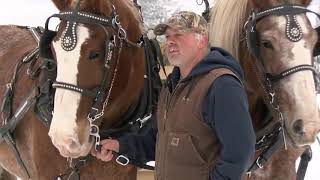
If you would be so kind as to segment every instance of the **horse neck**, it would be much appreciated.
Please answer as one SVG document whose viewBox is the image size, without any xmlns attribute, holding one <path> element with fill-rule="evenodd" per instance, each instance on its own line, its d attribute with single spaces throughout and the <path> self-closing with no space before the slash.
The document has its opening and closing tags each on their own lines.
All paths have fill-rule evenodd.
<svg viewBox="0 0 320 180">
<path fill-rule="evenodd" d="M 241 45 L 240 56 L 240 60 L 239 58 L 240 63 L 245 75 L 245 88 L 247 93 L 249 104 L 249 109 L 253 124 L 256 130 L 260 130 L 264 125 L 264 121 L 269 112 L 268 107 L 265 102 L 265 96 L 261 76 L 259 71 L 256 66 L 255 61 L 256 61 L 250 54 L 245 44 Z"/>
<path fill-rule="evenodd" d="M 122 41 L 122 46 L 121 55 L 119 61 L 119 67 L 117 75 L 118 76 L 115 80 L 115 84 L 114 88 L 111 93 L 111 100 L 113 100 L 110 104 L 106 111 L 105 116 L 108 121 L 103 124 L 107 127 L 122 118 L 125 113 L 127 113 L 128 109 L 138 98 L 143 88 L 145 68 L 144 65 L 144 53 L 143 48 L 139 48 Z M 113 1 L 117 14 L 119 14 L 120 20 L 121 25 L 126 32 L 127 36 L 127 40 L 136 43 L 140 38 L 142 34 L 142 26 L 139 15 L 134 6 L 131 2 L 127 1 Z"/>
</svg>

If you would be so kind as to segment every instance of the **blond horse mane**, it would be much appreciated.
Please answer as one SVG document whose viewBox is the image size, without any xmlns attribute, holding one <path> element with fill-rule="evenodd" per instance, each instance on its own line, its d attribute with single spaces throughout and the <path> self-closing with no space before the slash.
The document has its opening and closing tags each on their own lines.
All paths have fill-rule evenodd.
<svg viewBox="0 0 320 180">
<path fill-rule="evenodd" d="M 214 0 L 214 6 L 210 9 L 209 26 L 209 39 L 210 45 L 216 47 L 220 47 L 226 50 L 232 54 L 236 59 L 239 59 L 239 50 L 240 40 L 243 35 L 243 26 L 245 22 L 247 16 L 246 12 L 248 4 L 248 0 Z"/>
</svg>

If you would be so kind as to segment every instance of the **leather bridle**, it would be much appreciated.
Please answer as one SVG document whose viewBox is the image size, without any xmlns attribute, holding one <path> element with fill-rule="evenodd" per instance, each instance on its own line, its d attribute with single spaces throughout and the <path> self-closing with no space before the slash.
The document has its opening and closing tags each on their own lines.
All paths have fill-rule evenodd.
<svg viewBox="0 0 320 180">
<path fill-rule="evenodd" d="M 122 50 L 123 42 L 125 42 L 129 45 L 141 48 L 141 42 L 133 43 L 127 39 L 127 35 L 120 22 L 119 17 L 115 9 L 114 5 L 112 5 L 112 11 L 110 17 L 98 16 L 98 15 L 80 11 L 79 9 L 81 0 L 79 0 L 76 8 L 72 11 L 65 11 L 51 16 L 46 20 L 45 33 L 49 31 L 48 28 L 50 19 L 53 17 L 61 18 L 59 19 L 66 21 L 66 26 L 60 39 L 63 50 L 68 51 L 72 51 L 75 47 L 77 43 L 77 32 L 76 30 L 79 23 L 84 24 L 92 24 L 100 26 L 104 31 L 106 35 L 104 65 L 102 68 L 102 77 L 99 85 L 92 89 L 88 89 L 75 85 L 64 82 L 55 81 L 52 85 L 52 87 L 58 89 L 58 88 L 73 91 L 79 93 L 84 96 L 87 96 L 93 99 L 93 101 L 87 116 L 90 126 L 90 136 L 95 137 L 95 147 L 98 151 L 100 142 L 99 127 L 93 123 L 95 121 L 104 115 L 104 110 L 108 103 L 118 69 L 120 54 Z M 112 59 L 116 60 L 112 77 L 110 77 L 110 63 Z M 110 27 L 111 31 L 106 29 L 106 27 Z M 117 53 L 114 53 L 116 49 Z M 102 109 L 98 108 L 102 107 Z"/>
<path fill-rule="evenodd" d="M 302 6 L 285 4 L 280 6 L 273 7 L 259 12 L 252 11 L 245 24 L 244 28 L 246 32 L 246 37 L 247 47 L 256 61 L 256 65 L 261 68 L 262 72 L 258 73 L 263 84 L 263 89 L 272 111 L 275 113 L 275 118 L 279 120 L 270 124 L 274 127 L 269 131 L 264 133 L 262 137 L 257 137 L 256 147 L 262 147 L 262 149 L 257 148 L 262 151 L 248 170 L 247 173 L 250 177 L 251 172 L 259 168 L 263 168 L 263 165 L 280 146 L 284 144 L 286 150 L 287 147 L 285 137 L 284 118 L 280 108 L 279 103 L 276 98 L 276 94 L 273 85 L 288 76 L 301 71 L 307 71 L 309 70 L 313 72 L 316 89 L 316 93 L 320 93 L 319 82 L 320 84 L 318 69 L 313 65 L 303 64 L 292 67 L 278 74 L 272 74 L 267 72 L 261 56 L 259 52 L 256 27 L 257 22 L 267 17 L 272 15 L 285 16 L 286 20 L 286 28 L 285 32 L 288 39 L 293 42 L 297 42 L 303 38 L 303 32 L 296 18 L 296 15 L 309 12 L 314 14 L 320 19 L 320 15 Z M 304 177 L 304 172 L 299 170 L 297 173 L 297 177 Z M 308 162 L 301 160 L 306 164 L 303 168 L 307 168 Z M 309 146 L 304 153 L 311 151 Z"/>
<path fill-rule="evenodd" d="M 317 78 L 318 72 L 314 66 L 315 65 L 303 64 L 299 65 L 288 69 L 278 74 L 272 74 L 267 72 L 261 56 L 259 53 L 257 42 L 257 35 L 256 26 L 257 22 L 271 15 L 285 16 L 286 20 L 286 36 L 289 40 L 293 42 L 297 42 L 302 39 L 303 35 L 302 30 L 296 18 L 296 15 L 305 13 L 309 12 L 314 14 L 320 18 L 320 15 L 302 6 L 285 4 L 285 5 L 278 6 L 267 9 L 263 11 L 257 12 L 253 11 L 245 24 L 246 38 L 247 42 L 247 46 L 252 55 L 253 55 L 262 69 L 264 74 L 265 80 L 273 84 L 288 76 L 297 72 L 311 70 L 314 74 L 315 82 L 319 84 L 319 78 Z M 316 88 L 317 92 L 320 92 L 320 89 Z"/>
</svg>

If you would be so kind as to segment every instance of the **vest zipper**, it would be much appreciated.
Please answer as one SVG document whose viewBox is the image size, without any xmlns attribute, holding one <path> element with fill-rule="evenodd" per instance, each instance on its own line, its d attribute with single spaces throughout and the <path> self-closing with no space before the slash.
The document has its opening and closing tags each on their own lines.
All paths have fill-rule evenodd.
<svg viewBox="0 0 320 180">
<path fill-rule="evenodd" d="M 164 124 L 164 130 L 166 130 L 167 118 L 168 113 L 171 103 L 172 99 L 174 96 L 177 90 L 180 86 L 181 85 L 180 80 L 178 83 L 171 94 L 166 97 L 166 103 L 164 115 L 164 121 L 165 119 Z"/>
<path fill-rule="evenodd" d="M 164 137 L 162 137 L 166 139 L 168 138 L 168 134 L 166 134 L 166 128 L 168 117 L 168 112 L 171 104 L 172 98 L 175 94 L 177 90 L 180 86 L 181 85 L 179 81 L 178 83 L 174 89 L 173 92 L 166 96 L 166 101 L 164 113 L 164 120 L 163 127 Z M 166 164 L 165 161 L 161 163 L 159 167 L 160 167 L 161 171 L 160 174 L 162 174 L 161 178 L 165 178 L 165 174 L 164 169 L 166 168 L 164 168 Z M 160 158 L 164 159 L 166 158 L 167 150 L 167 145 L 164 152 L 161 152 L 160 150 L 159 154 Z"/>
</svg>

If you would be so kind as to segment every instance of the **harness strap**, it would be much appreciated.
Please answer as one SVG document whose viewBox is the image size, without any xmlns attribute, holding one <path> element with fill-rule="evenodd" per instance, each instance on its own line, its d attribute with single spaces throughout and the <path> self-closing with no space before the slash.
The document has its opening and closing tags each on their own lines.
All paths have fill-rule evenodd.
<svg viewBox="0 0 320 180">
<path fill-rule="evenodd" d="M 67 170 L 65 174 L 60 174 L 59 176 L 55 177 L 55 180 L 64 180 L 62 179 L 71 180 L 80 180 L 80 168 L 84 166 L 87 162 L 92 160 L 93 158 L 93 156 L 89 154 L 87 156 L 75 159 L 70 159 L 70 166 Z"/>
<path fill-rule="evenodd" d="M 307 169 L 309 163 L 312 158 L 312 151 L 310 146 L 307 147 L 307 148 L 300 157 L 301 158 L 298 169 L 297 174 L 297 180 L 304 180 L 304 179 Z"/>
<path fill-rule="evenodd" d="M 2 114 L 3 124 L 0 128 L 0 144 L 4 141 L 7 143 L 14 154 L 18 163 L 29 179 L 30 179 L 30 175 L 24 163 L 16 146 L 15 140 L 12 134 L 14 131 L 17 125 L 21 120 L 27 111 L 35 104 L 38 92 L 38 88 L 34 87 L 29 95 L 19 106 L 15 113 L 12 115 L 12 103 L 14 95 L 15 84 L 17 80 L 17 75 L 23 65 L 30 62 L 33 59 L 37 59 L 38 47 L 32 50 L 23 58 L 16 64 L 12 77 L 10 81 L 6 86 L 6 90 L 4 94 L 4 99 L 0 109 L 0 111 Z M 30 31 L 38 44 L 38 37 L 37 39 L 38 34 L 36 32 L 35 28 L 26 27 L 22 27 Z M 36 63 L 34 61 L 33 65 L 29 66 L 28 71 L 31 71 L 31 67 Z"/>
<path fill-rule="evenodd" d="M 163 57 L 159 43 L 156 39 L 151 39 L 150 41 L 155 49 L 156 51 L 158 61 L 160 64 L 166 78 L 167 80 L 167 75 L 164 65 L 165 67 L 164 62 L 164 61 Z"/>
<path fill-rule="evenodd" d="M 279 133 L 281 133 L 282 129 L 281 130 L 281 125 L 278 121 L 277 123 L 273 125 L 273 129 L 270 131 L 266 131 L 268 132 L 263 134 L 265 135 L 261 136 L 257 136 L 257 141 L 255 147 L 256 151 L 264 150 L 264 149 L 268 148 L 271 144 L 277 140 Z M 267 125 L 266 129 L 268 127 Z"/>
<path fill-rule="evenodd" d="M 28 178 L 29 179 L 30 179 L 30 175 L 24 163 L 16 146 L 16 143 L 10 132 L 5 133 L 2 137 L 9 146 L 10 148 L 13 152 L 15 156 L 18 163 L 27 176 Z"/>
<path fill-rule="evenodd" d="M 12 83 L 8 83 L 7 85 L 6 83 L 6 89 L 4 94 L 4 98 L 2 103 L 0 111 L 2 116 L 3 122 L 3 124 L 4 126 L 7 122 L 12 113 L 12 106 L 13 90 Z"/>
<path fill-rule="evenodd" d="M 252 165 L 250 167 L 247 172 L 249 174 L 253 171 L 259 168 L 263 168 L 263 166 L 271 156 L 279 147 L 279 146 L 283 144 L 283 142 L 282 133 L 278 133 L 278 134 L 274 141 L 265 149 L 262 152 L 256 159 Z M 281 128 L 281 130 L 279 132 L 283 130 Z"/>
<path fill-rule="evenodd" d="M 21 104 L 20 105 L 16 112 L 10 120 L 4 126 L 0 127 L 0 143 L 4 142 L 2 141 L 4 140 L 9 146 L 13 152 L 16 158 L 18 163 L 30 180 L 30 175 L 24 163 L 23 162 L 19 152 L 16 146 L 15 140 L 11 134 L 15 129 L 17 125 L 21 120 L 25 114 L 30 108 L 30 107 L 34 105 L 36 101 L 37 89 L 38 88 L 34 88 L 25 101 Z"/>
<path fill-rule="evenodd" d="M 129 109 L 129 113 L 125 115 L 122 119 L 122 121 L 115 126 L 113 126 L 117 128 L 101 129 L 99 133 L 101 138 L 104 139 L 112 137 L 116 137 L 120 135 L 125 132 L 130 132 L 137 133 L 144 127 L 146 123 L 150 121 L 154 107 L 155 101 L 155 95 L 157 96 L 158 93 L 153 91 L 159 87 L 156 86 L 162 86 L 157 84 L 158 80 L 155 74 L 159 74 L 158 73 L 160 69 L 158 62 L 163 63 L 162 56 L 159 44 L 154 40 L 150 40 L 146 37 L 144 37 L 145 63 L 145 75 L 144 86 L 143 91 L 138 100 L 138 103 L 136 103 L 131 107 Z M 125 156 L 116 152 L 113 152 L 117 163 L 124 166 L 130 163 L 141 168 L 153 170 L 155 167 L 147 165 L 145 163 L 138 160 L 132 159 Z M 98 146 L 97 151 L 102 147 Z M 161 83 L 160 78 L 158 83 Z"/>
<path fill-rule="evenodd" d="M 137 100 L 129 109 L 125 116 L 121 118 L 123 120 L 112 127 L 116 128 L 111 128 L 107 130 L 101 130 L 100 134 L 104 138 L 113 137 L 118 136 L 115 134 L 120 134 L 126 131 L 131 131 L 136 132 L 144 126 L 144 125 L 149 119 L 150 114 L 152 114 L 153 108 L 156 100 L 154 98 L 158 94 L 153 92 L 155 88 L 159 88 L 156 86 L 162 86 L 157 83 L 156 75 L 159 71 L 159 62 L 163 64 L 162 56 L 159 45 L 156 40 L 151 40 L 144 36 L 143 40 L 144 44 L 145 58 L 145 75 L 143 91 Z M 159 83 L 161 83 L 159 79 Z"/>
<path fill-rule="evenodd" d="M 138 132 L 139 130 L 139 129 L 143 128 L 146 123 L 151 119 L 152 114 L 148 114 L 150 115 L 147 115 L 141 119 L 142 118 L 139 118 L 135 120 L 133 120 L 118 128 L 111 128 L 106 130 L 102 129 L 101 129 L 99 134 L 100 134 L 101 139 L 106 139 L 112 137 L 116 137 L 120 134 L 126 132 Z"/>
<path fill-rule="evenodd" d="M 17 75 L 23 65 L 30 62 L 30 61 L 36 57 L 37 57 L 38 49 L 39 48 L 34 48 L 36 49 L 31 50 L 28 54 L 17 63 L 13 72 L 13 74 L 11 80 L 6 85 L 6 90 L 4 94 L 4 99 L 2 103 L 0 108 L 0 112 L 2 113 L 3 124 L 6 124 L 9 118 L 11 117 L 12 113 L 12 107 L 13 91 L 15 87 L 15 84 L 17 80 Z M 34 28 L 24 27 L 22 28 L 27 28 L 27 30 L 32 31 L 31 29 L 36 29 Z M 31 65 L 28 69 L 29 72 L 31 72 Z M 37 35 L 32 35 L 35 36 Z"/>
<path fill-rule="evenodd" d="M 203 13 L 202 12 L 202 16 L 206 19 L 204 20 L 209 21 L 209 17 L 210 13 L 209 3 L 208 0 L 203 0 L 205 4 L 205 9 Z"/>
<path fill-rule="evenodd" d="M 19 107 L 12 118 L 11 118 L 7 124 L 10 128 L 8 129 L 12 132 L 14 131 L 18 123 L 19 123 L 26 113 L 30 108 L 30 107 L 34 105 L 36 101 L 38 93 L 38 88 L 34 87 L 28 97 L 21 103 Z"/>
<path fill-rule="evenodd" d="M 152 99 L 153 95 L 152 86 L 152 76 L 151 78 L 152 72 L 152 68 L 150 60 L 151 61 L 157 61 L 157 56 L 153 51 L 151 43 L 151 41 L 149 41 L 148 37 L 144 37 L 145 48 L 145 64 L 147 68 L 146 70 L 145 77 L 147 79 L 148 103 L 147 110 L 146 114 L 151 114 L 152 112 Z"/>
</svg>

